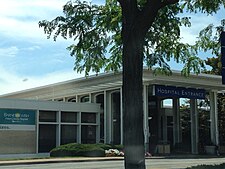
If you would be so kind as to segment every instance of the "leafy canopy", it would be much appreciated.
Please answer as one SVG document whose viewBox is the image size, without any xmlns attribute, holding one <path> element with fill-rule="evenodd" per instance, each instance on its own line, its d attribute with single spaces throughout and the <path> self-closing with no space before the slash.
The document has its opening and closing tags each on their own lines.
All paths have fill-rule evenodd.
<svg viewBox="0 0 225 169">
<path fill-rule="evenodd" d="M 70 1 L 65 4 L 63 8 L 63 16 L 59 16 L 51 21 L 44 20 L 39 22 L 39 26 L 44 28 L 44 32 L 48 35 L 48 39 L 52 36 L 55 41 L 59 35 L 66 39 L 70 38 L 74 39 L 74 43 L 68 47 L 71 55 L 75 57 L 75 64 L 74 69 L 80 72 L 85 71 L 86 75 L 91 71 L 93 71 L 97 73 L 103 70 L 106 71 L 116 71 L 122 67 L 122 41 L 121 37 L 122 23 L 122 10 L 117 0 L 106 0 L 105 4 L 93 4 L 89 2 L 78 0 L 74 2 Z M 202 47 L 200 43 L 205 41 L 198 42 L 198 47 L 181 42 L 180 31 L 181 26 L 191 27 L 190 18 L 180 15 L 184 12 L 203 12 L 208 14 L 212 14 L 219 10 L 220 7 L 225 5 L 225 0 L 219 0 L 212 1 L 204 0 L 181 0 L 180 2 L 170 6 L 166 6 L 160 10 L 153 24 L 146 35 L 143 50 L 143 54 L 144 64 L 150 68 L 157 66 L 159 67 L 155 71 L 171 73 L 168 63 L 171 59 L 184 65 L 182 72 L 183 74 L 187 75 L 192 71 L 196 73 L 200 73 L 201 66 L 203 66 L 203 61 L 197 57 L 198 50 Z M 144 8 L 147 3 L 147 0 L 141 0 L 137 2 L 140 11 Z"/>
<path fill-rule="evenodd" d="M 206 61 L 204 62 L 208 65 L 211 66 L 211 70 L 205 70 L 206 73 L 221 75 L 222 66 L 221 59 L 221 42 L 220 38 L 221 32 L 225 31 L 225 20 L 224 18 L 221 22 L 221 25 L 216 26 L 212 24 L 209 24 L 207 27 L 200 31 L 198 39 L 196 42 L 195 46 L 197 50 L 200 50 L 205 52 L 210 51 L 209 55 Z"/>
</svg>

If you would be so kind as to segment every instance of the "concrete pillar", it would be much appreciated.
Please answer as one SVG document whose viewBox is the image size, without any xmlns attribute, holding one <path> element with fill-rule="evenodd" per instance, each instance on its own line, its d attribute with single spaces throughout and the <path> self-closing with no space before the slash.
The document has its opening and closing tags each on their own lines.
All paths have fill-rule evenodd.
<svg viewBox="0 0 225 169">
<path fill-rule="evenodd" d="M 57 121 L 58 124 L 56 126 L 56 146 L 60 146 L 61 144 L 61 111 L 57 111 L 56 113 Z"/>
<path fill-rule="evenodd" d="M 123 144 L 123 107 L 122 98 L 123 100 L 122 93 L 122 86 L 120 89 L 120 122 L 121 126 L 120 124 L 121 128 L 121 144 Z"/>
<path fill-rule="evenodd" d="M 88 96 L 89 94 L 89 103 L 93 103 L 93 94 L 89 93 Z"/>
<path fill-rule="evenodd" d="M 144 116 L 143 121 L 144 119 L 143 123 L 144 133 L 145 147 L 145 151 L 148 152 L 149 150 L 149 129 L 148 125 L 149 127 L 148 120 L 148 85 L 144 85 L 143 88 L 143 111 L 144 113 L 143 118 Z"/>
<path fill-rule="evenodd" d="M 112 110 L 111 105 L 111 95 L 109 91 L 104 91 L 104 143 L 110 144 L 112 141 L 112 120 L 111 122 L 112 117 L 111 108 Z"/>
<path fill-rule="evenodd" d="M 168 139 L 167 134 L 167 118 L 166 114 L 165 109 L 161 109 L 162 115 L 161 113 L 162 123 L 162 129 L 161 129 L 163 133 L 163 138 L 161 139 L 165 142 L 169 141 L 168 140 L 167 137 Z"/>
<path fill-rule="evenodd" d="M 79 126 L 78 124 L 77 137 L 77 143 L 81 143 L 81 112 L 78 112 L 78 117 L 77 121 L 79 125 L 80 124 Z"/>
<path fill-rule="evenodd" d="M 210 126 L 210 130 L 212 144 L 213 142 L 215 145 L 219 145 L 219 139 L 218 122 L 218 115 L 217 98 L 217 91 L 211 91 L 209 95 L 210 95 L 210 123 L 211 121 Z"/>
<path fill-rule="evenodd" d="M 36 117 L 36 127 L 37 125 L 36 130 L 36 155 L 39 151 L 39 147 L 38 149 L 39 145 L 39 110 L 37 110 Z"/>
<path fill-rule="evenodd" d="M 100 112 L 98 112 L 97 115 L 97 122 L 96 135 L 96 143 L 100 143 Z"/>
<path fill-rule="evenodd" d="M 173 144 L 176 145 L 176 143 L 179 143 L 183 140 L 181 140 L 182 136 L 180 120 L 180 114 L 179 109 L 180 105 L 179 98 L 174 98 L 173 101 L 173 123 L 174 121 L 173 125 L 174 123 L 173 128 L 173 138 L 174 136 Z"/>
<path fill-rule="evenodd" d="M 198 120 L 198 116 L 197 101 L 196 99 L 191 99 L 190 102 L 190 106 L 191 122 L 191 146 L 192 154 L 198 154 L 198 149 L 199 135 L 198 131 L 199 133 L 198 124 L 199 124 Z"/>
</svg>

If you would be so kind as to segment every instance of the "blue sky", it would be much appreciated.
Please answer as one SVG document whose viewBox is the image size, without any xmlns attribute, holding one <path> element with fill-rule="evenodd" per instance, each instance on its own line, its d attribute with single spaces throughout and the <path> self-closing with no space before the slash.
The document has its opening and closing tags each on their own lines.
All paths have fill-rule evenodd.
<svg viewBox="0 0 225 169">
<path fill-rule="evenodd" d="M 45 19 L 50 20 L 56 16 L 62 14 L 62 6 L 68 1 L 62 0 L 6 0 L 1 2 L 0 11 L 0 20 L 1 24 L 0 31 L 0 84 L 0 94 L 29 88 L 70 79 L 84 75 L 77 75 L 73 70 L 73 59 L 65 48 L 72 42 L 61 39 L 59 39 L 55 42 L 46 38 L 46 36 L 43 32 L 43 29 L 39 28 L 38 21 Z"/>
<path fill-rule="evenodd" d="M 68 0 L 2 0 L 0 7 L 0 40 L 0 94 L 3 94 L 49 84 L 84 76 L 84 74 L 78 74 L 73 71 L 74 58 L 70 57 L 69 52 L 65 49 L 73 41 L 60 38 L 55 42 L 51 39 L 47 39 L 42 29 L 38 27 L 38 22 L 45 19 L 49 20 L 53 19 L 57 16 L 62 14 L 62 7 Z M 184 42 L 193 43 L 199 30 L 210 23 L 219 24 L 220 20 L 223 16 L 224 9 L 217 16 L 196 15 L 198 14 L 192 16 L 192 29 L 188 28 L 182 29 L 183 40 Z"/>
</svg>

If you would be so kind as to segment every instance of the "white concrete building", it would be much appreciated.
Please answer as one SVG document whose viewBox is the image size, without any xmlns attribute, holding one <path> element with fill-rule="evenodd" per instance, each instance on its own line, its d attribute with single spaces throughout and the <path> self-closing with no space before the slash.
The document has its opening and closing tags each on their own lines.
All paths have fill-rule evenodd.
<svg viewBox="0 0 225 169">
<path fill-rule="evenodd" d="M 73 142 L 84 143 L 88 142 L 93 143 L 100 141 L 100 104 L 74 103 L 43 101 L 39 101 L 19 99 L 6 99 L 0 98 L 0 133 L 1 137 L 0 142 L 0 155 L 15 154 L 29 154 L 48 153 L 52 149 L 59 145 Z"/>
<path fill-rule="evenodd" d="M 153 153 L 157 151 L 157 145 L 167 142 L 173 148 L 178 144 L 182 144 L 184 140 L 182 133 L 182 126 L 180 108 L 182 98 L 187 98 L 189 103 L 190 111 L 190 129 L 191 135 L 189 144 L 191 153 L 196 154 L 199 152 L 199 130 L 198 107 L 197 105 L 198 101 L 209 97 L 210 103 L 210 138 L 213 143 L 217 145 L 219 144 L 219 140 L 217 106 L 217 93 L 225 91 L 225 86 L 222 85 L 222 81 L 220 76 L 202 74 L 198 75 L 191 75 L 187 77 L 182 76 L 179 72 L 174 71 L 172 76 L 160 75 L 155 76 L 151 70 L 144 69 L 143 76 L 143 93 L 144 121 L 144 133 L 145 137 L 146 151 Z M 122 91 L 122 73 L 104 73 L 97 76 L 92 76 L 85 78 L 75 79 L 68 81 L 26 90 L 8 94 L 2 95 L 1 98 L 25 99 L 47 101 L 99 103 L 101 104 L 100 119 L 99 118 L 100 129 L 96 131 L 96 135 L 99 135 L 99 140 L 97 136 L 95 142 L 101 142 L 113 144 L 123 144 L 123 136 Z M 171 102 L 169 109 L 166 105 L 167 101 Z M 79 142 L 83 141 L 75 139 L 69 141 Z M 86 143 L 91 142 L 87 138 Z M 54 135 L 53 137 L 58 137 Z"/>
</svg>

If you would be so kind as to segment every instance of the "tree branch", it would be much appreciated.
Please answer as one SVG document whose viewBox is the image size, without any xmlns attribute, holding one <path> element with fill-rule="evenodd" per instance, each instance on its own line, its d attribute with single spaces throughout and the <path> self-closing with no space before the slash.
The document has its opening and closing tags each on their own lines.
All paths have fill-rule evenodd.
<svg viewBox="0 0 225 169">
<path fill-rule="evenodd" d="M 125 5 L 125 1 L 123 0 L 117 0 L 119 3 L 122 9 Z"/>
<path fill-rule="evenodd" d="M 140 15 L 138 19 L 139 19 L 139 25 L 137 26 L 141 27 L 139 28 L 145 32 L 147 32 L 147 31 L 150 27 L 154 21 L 159 9 L 161 4 L 159 0 L 147 0 L 147 1 L 144 7 L 140 12 Z"/>
<path fill-rule="evenodd" d="M 137 4 L 137 0 L 117 0 L 119 3 L 122 9 L 125 9 L 127 11 L 134 11 L 138 9 Z"/>
<path fill-rule="evenodd" d="M 179 2 L 179 0 L 165 0 L 161 2 L 160 7 L 161 8 L 166 7 L 164 6 L 175 4 Z"/>
<path fill-rule="evenodd" d="M 156 17 L 159 10 L 164 7 L 170 5 L 175 4 L 179 2 L 179 0 L 148 0 L 147 1 L 144 8 L 142 9 L 141 14 L 139 18 L 140 22 L 139 26 L 141 26 L 143 31 L 144 30 L 147 31 L 150 27 L 153 22 L 154 22 L 155 18 Z"/>
</svg>

